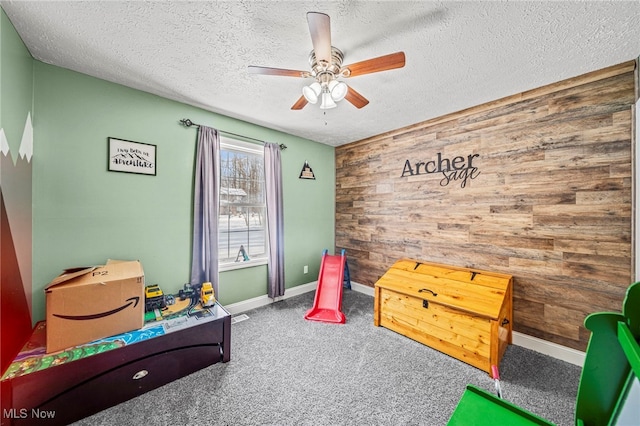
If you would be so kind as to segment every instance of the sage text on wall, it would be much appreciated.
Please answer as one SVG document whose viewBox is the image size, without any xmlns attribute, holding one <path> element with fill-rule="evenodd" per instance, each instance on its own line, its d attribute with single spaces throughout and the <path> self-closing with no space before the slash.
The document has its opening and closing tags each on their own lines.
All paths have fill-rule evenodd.
<svg viewBox="0 0 640 426">
<path fill-rule="evenodd" d="M 480 156 L 479 154 L 470 154 L 465 157 L 461 156 L 457 156 L 452 158 L 443 158 L 442 153 L 437 153 L 436 159 L 425 161 L 416 161 L 413 165 L 408 158 L 405 162 L 401 177 L 405 177 L 425 174 L 442 173 L 443 178 L 440 182 L 440 186 L 446 186 L 453 181 L 460 181 L 461 188 L 465 188 L 468 179 L 475 179 L 480 173 L 477 167 L 473 165 L 473 160 Z"/>
</svg>

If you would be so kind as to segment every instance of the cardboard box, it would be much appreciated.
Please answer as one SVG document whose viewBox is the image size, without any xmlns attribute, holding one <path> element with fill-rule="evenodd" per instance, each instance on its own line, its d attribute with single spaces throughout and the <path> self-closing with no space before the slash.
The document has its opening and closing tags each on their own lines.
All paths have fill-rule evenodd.
<svg viewBox="0 0 640 426">
<path fill-rule="evenodd" d="M 46 300 L 46 327 L 47 331 L 46 346 L 47 353 L 58 351 L 117 334 L 139 329 L 144 325 L 144 272 L 139 261 L 110 261 L 106 265 L 68 269 L 55 279 L 45 288 Z"/>
</svg>

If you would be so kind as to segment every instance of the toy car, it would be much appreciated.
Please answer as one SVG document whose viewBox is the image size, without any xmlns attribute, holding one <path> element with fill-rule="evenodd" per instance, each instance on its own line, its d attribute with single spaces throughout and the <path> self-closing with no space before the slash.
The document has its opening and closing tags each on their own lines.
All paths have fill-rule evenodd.
<svg viewBox="0 0 640 426">
<path fill-rule="evenodd" d="M 157 284 L 145 286 L 145 311 L 152 311 L 155 309 L 162 309 L 166 307 L 166 301 L 164 295 L 162 291 Z"/>
<path fill-rule="evenodd" d="M 182 290 L 181 288 L 178 293 L 180 300 L 184 300 L 193 296 L 195 292 L 194 288 L 189 283 L 185 283 Z"/>
<path fill-rule="evenodd" d="M 167 306 L 170 306 L 175 304 L 175 296 L 173 295 L 165 295 L 165 301 Z"/>
<path fill-rule="evenodd" d="M 206 307 L 213 306 L 216 301 L 213 288 L 211 282 L 206 282 L 202 284 L 200 292 L 200 301 L 202 308 Z"/>
</svg>

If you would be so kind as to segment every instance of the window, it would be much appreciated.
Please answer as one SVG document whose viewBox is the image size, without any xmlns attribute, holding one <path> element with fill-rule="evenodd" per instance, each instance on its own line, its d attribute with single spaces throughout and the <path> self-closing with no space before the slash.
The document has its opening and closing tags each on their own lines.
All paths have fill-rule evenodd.
<svg viewBox="0 0 640 426">
<path fill-rule="evenodd" d="M 222 136 L 220 148 L 220 193 L 219 232 L 218 237 L 220 270 L 231 269 L 235 267 L 246 266 L 248 261 L 252 264 L 261 263 L 266 263 L 267 257 L 265 182 L 264 181 L 264 155 L 262 146 Z"/>
</svg>

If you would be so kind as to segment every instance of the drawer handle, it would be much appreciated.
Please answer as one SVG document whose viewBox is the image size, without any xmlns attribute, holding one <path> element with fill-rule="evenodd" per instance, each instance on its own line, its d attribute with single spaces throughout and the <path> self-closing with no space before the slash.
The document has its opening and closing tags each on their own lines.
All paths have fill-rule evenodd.
<svg viewBox="0 0 640 426">
<path fill-rule="evenodd" d="M 437 296 L 437 293 L 436 293 L 429 289 L 423 288 L 424 289 L 420 289 L 419 292 L 420 293 L 424 292 L 428 292 L 432 294 L 433 296 Z"/>
<path fill-rule="evenodd" d="M 138 380 L 143 378 L 148 375 L 148 371 L 146 370 L 141 370 L 139 371 L 133 375 L 132 379 L 134 380 Z"/>
</svg>

